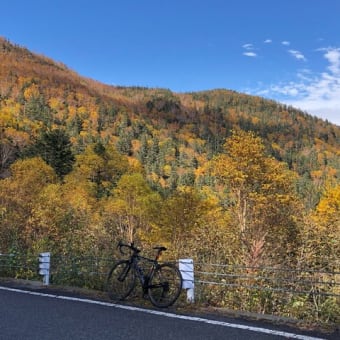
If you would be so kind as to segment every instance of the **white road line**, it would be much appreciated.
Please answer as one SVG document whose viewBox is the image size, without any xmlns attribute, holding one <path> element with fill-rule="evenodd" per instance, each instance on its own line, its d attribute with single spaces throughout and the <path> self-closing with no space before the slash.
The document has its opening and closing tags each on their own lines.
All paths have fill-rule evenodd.
<svg viewBox="0 0 340 340">
<path fill-rule="evenodd" d="M 117 304 L 101 301 L 71 297 L 66 296 L 42 293 L 31 291 L 0 286 L 0 290 L 2 290 L 38 296 L 45 297 L 60 299 L 64 300 L 81 302 L 86 303 L 99 305 L 121 309 L 140 312 L 171 318 L 204 323 L 221 326 L 238 329 L 279 336 L 292 339 L 309 340 L 323 340 L 325 339 L 302 335 L 281 331 L 267 329 L 265 328 L 249 326 L 208 319 L 197 317 L 173 314 L 156 310 L 152 310 L 136 307 Z"/>
</svg>

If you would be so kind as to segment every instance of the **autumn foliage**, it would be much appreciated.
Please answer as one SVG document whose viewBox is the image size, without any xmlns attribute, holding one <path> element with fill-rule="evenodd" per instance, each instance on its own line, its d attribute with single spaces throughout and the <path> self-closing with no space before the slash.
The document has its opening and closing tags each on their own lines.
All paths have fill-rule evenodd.
<svg viewBox="0 0 340 340">
<path fill-rule="evenodd" d="M 60 254 L 112 255 L 118 238 L 147 244 L 164 243 L 172 250 L 171 256 L 189 256 L 200 260 L 238 263 L 250 269 L 261 266 L 290 267 L 306 267 L 339 271 L 340 216 L 340 127 L 279 103 L 227 90 L 219 90 L 177 94 L 165 89 L 150 89 L 135 87 L 112 87 L 80 76 L 65 66 L 0 38 L 0 252 L 22 251 L 31 253 L 48 250 Z"/>
</svg>

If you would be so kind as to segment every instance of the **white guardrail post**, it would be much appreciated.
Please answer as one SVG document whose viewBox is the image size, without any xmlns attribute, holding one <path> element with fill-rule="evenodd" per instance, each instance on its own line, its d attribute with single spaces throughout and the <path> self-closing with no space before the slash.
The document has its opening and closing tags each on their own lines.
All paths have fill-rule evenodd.
<svg viewBox="0 0 340 340">
<path fill-rule="evenodd" d="M 43 276 L 43 284 L 45 285 L 49 285 L 50 271 L 50 252 L 44 252 L 39 254 L 39 274 Z"/>
<path fill-rule="evenodd" d="M 193 259 L 180 259 L 179 262 L 179 269 L 181 273 L 183 281 L 182 285 L 182 289 L 186 289 L 187 291 L 187 301 L 191 303 L 195 302 L 194 301 L 194 268 Z"/>
</svg>

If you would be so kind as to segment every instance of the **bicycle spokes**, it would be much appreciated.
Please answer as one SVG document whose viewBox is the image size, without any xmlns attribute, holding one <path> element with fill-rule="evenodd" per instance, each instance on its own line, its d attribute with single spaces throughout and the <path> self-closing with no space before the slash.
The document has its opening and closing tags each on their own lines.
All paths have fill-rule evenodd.
<svg viewBox="0 0 340 340">
<path fill-rule="evenodd" d="M 117 263 L 111 270 L 108 276 L 107 281 L 107 289 L 109 296 L 112 300 L 118 301 L 123 300 L 131 293 L 135 286 L 136 282 L 136 277 L 134 272 L 130 266 L 129 261 L 122 260 Z"/>
<path fill-rule="evenodd" d="M 182 283 L 182 278 L 180 273 L 177 267 L 171 264 L 163 264 L 155 269 L 154 275 L 150 278 L 149 293 L 150 299 L 153 304 L 158 307 L 166 307 L 171 305 L 175 302 L 179 295 L 181 291 Z"/>
</svg>

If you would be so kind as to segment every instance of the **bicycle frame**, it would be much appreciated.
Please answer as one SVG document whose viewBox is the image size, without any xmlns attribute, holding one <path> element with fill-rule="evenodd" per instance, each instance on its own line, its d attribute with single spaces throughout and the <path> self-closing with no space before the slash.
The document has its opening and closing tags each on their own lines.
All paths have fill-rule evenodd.
<svg viewBox="0 0 340 340">
<path fill-rule="evenodd" d="M 131 257 L 130 268 L 132 268 L 136 274 L 143 289 L 144 293 L 146 293 L 148 288 L 151 288 L 148 283 L 148 281 L 151 276 L 158 265 L 158 261 L 155 259 L 146 258 L 146 257 L 134 254 Z M 139 264 L 140 261 L 144 261 L 146 262 L 153 263 L 152 264 L 148 271 L 148 274 L 145 274 L 142 267 Z"/>
</svg>

